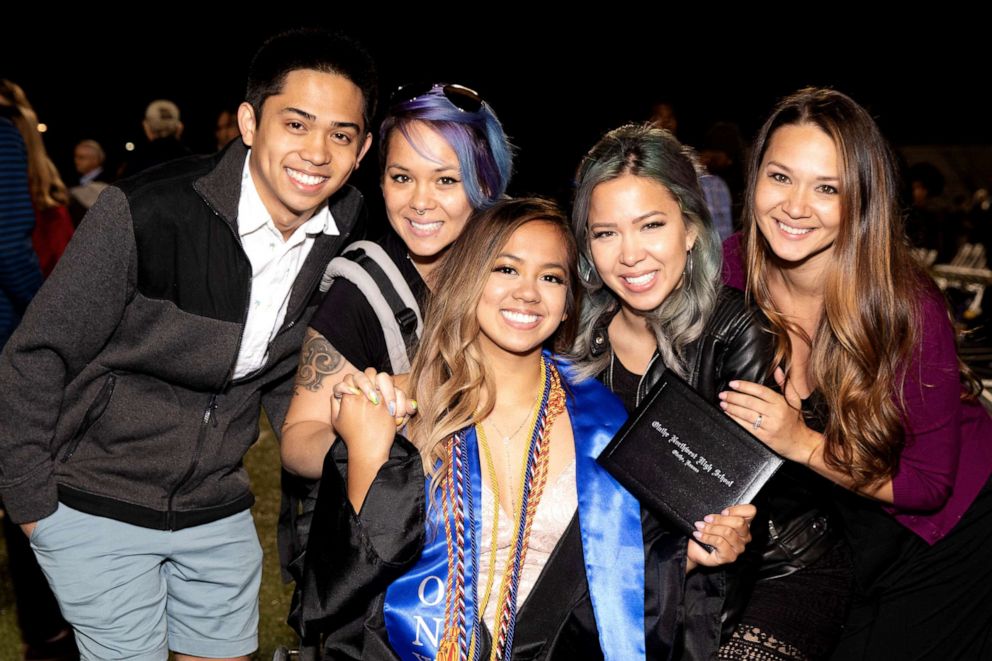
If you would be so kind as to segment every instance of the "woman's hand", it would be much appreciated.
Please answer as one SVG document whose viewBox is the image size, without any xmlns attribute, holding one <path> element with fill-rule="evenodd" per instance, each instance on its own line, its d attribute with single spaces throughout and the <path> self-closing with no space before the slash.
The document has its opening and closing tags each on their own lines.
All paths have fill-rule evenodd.
<svg viewBox="0 0 992 661">
<path fill-rule="evenodd" d="M 394 387 L 392 377 L 387 374 L 379 374 L 370 368 L 363 374 L 350 374 L 333 387 L 332 413 L 335 430 L 348 446 L 348 470 L 347 487 L 348 497 L 355 511 L 359 513 L 369 489 L 382 465 L 387 461 L 397 428 L 415 411 L 415 405 L 408 401 L 404 392 Z"/>
<path fill-rule="evenodd" d="M 362 394 L 374 405 L 383 404 L 395 420 L 396 427 L 402 427 L 417 410 L 417 403 L 408 397 L 401 384 L 406 385 L 409 375 L 399 375 L 393 376 L 386 373 L 377 373 L 375 369 L 369 367 L 365 372 L 348 375 L 333 387 L 332 420 L 336 422 L 341 401 L 344 396 Z"/>
<path fill-rule="evenodd" d="M 720 406 L 736 421 L 769 447 L 788 460 L 803 464 L 828 479 L 848 489 L 885 503 L 893 503 L 894 495 L 891 479 L 860 487 L 853 486 L 849 474 L 827 465 L 824 458 L 825 437 L 807 426 L 801 412 L 801 400 L 794 388 L 788 383 L 782 368 L 776 368 L 774 376 L 785 396 L 763 386 L 745 381 L 733 381 L 728 384 L 733 390 L 719 393 L 721 401 Z"/>
<path fill-rule="evenodd" d="M 695 539 L 713 547 L 713 552 L 707 552 L 705 548 L 690 541 L 687 550 L 687 573 L 700 565 L 711 567 L 732 563 L 737 559 L 751 539 L 750 524 L 756 514 L 756 507 L 750 504 L 740 504 L 729 507 L 720 513 L 707 515 L 704 520 L 695 523 L 696 530 L 693 534 Z"/>
<path fill-rule="evenodd" d="M 728 384 L 733 390 L 719 393 L 720 405 L 733 419 L 781 456 L 796 462 L 808 464 L 811 456 L 823 441 L 820 435 L 807 427 L 801 411 L 802 402 L 794 388 L 790 387 L 781 368 L 776 368 L 774 376 L 785 396 L 763 385 L 744 381 L 732 381 Z"/>
</svg>

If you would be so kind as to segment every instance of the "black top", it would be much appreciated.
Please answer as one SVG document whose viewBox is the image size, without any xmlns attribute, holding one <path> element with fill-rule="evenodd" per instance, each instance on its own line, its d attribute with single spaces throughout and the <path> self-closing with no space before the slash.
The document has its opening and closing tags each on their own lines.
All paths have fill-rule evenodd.
<svg viewBox="0 0 992 661">
<path fill-rule="evenodd" d="M 608 369 L 610 373 L 610 381 L 614 394 L 620 397 L 627 411 L 632 412 L 637 408 L 636 403 L 638 388 L 643 375 L 632 372 L 624 365 L 621 360 L 614 355 L 611 359 L 610 367 Z"/>
<path fill-rule="evenodd" d="M 323 335 L 338 352 L 360 371 L 373 366 L 377 371 L 393 372 L 384 334 L 376 314 L 358 286 L 343 278 L 338 278 L 334 282 L 310 322 L 312 328 Z M 410 259 L 405 245 L 395 233 L 391 231 L 378 243 L 397 266 L 422 310 L 429 294 L 428 288 Z"/>
</svg>

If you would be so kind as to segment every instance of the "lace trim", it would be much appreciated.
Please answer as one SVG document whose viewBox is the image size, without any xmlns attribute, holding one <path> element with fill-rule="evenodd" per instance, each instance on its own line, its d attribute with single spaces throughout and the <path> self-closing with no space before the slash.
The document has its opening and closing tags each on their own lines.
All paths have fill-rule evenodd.
<svg viewBox="0 0 992 661">
<path fill-rule="evenodd" d="M 738 625 L 731 637 L 719 650 L 717 658 L 727 660 L 771 661 L 796 660 L 808 661 L 809 657 L 798 648 L 754 626 Z"/>
</svg>

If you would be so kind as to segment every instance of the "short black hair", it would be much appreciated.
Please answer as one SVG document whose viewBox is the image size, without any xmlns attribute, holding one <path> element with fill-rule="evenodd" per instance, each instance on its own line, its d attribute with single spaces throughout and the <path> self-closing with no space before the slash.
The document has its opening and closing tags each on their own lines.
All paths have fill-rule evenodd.
<svg viewBox="0 0 992 661">
<path fill-rule="evenodd" d="M 257 118 L 261 116 L 263 102 L 269 97 L 281 93 L 287 75 L 294 70 L 312 70 L 340 75 L 354 83 L 362 92 L 364 101 L 363 116 L 366 131 L 370 130 L 371 120 L 375 113 L 377 100 L 377 79 L 374 62 L 371 56 L 359 42 L 344 34 L 316 28 L 301 28 L 280 33 L 267 39 L 255 54 L 249 68 L 245 99 L 252 105 Z"/>
</svg>

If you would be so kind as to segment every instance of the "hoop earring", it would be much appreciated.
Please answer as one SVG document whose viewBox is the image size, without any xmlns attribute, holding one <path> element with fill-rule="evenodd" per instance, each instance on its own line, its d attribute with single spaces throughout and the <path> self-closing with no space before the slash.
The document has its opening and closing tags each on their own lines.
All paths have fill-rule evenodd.
<svg viewBox="0 0 992 661">
<path fill-rule="evenodd" d="M 691 250 L 687 250 L 687 258 L 686 263 L 683 274 L 683 284 L 687 284 L 691 281 L 693 270 L 693 259 Z"/>
</svg>

